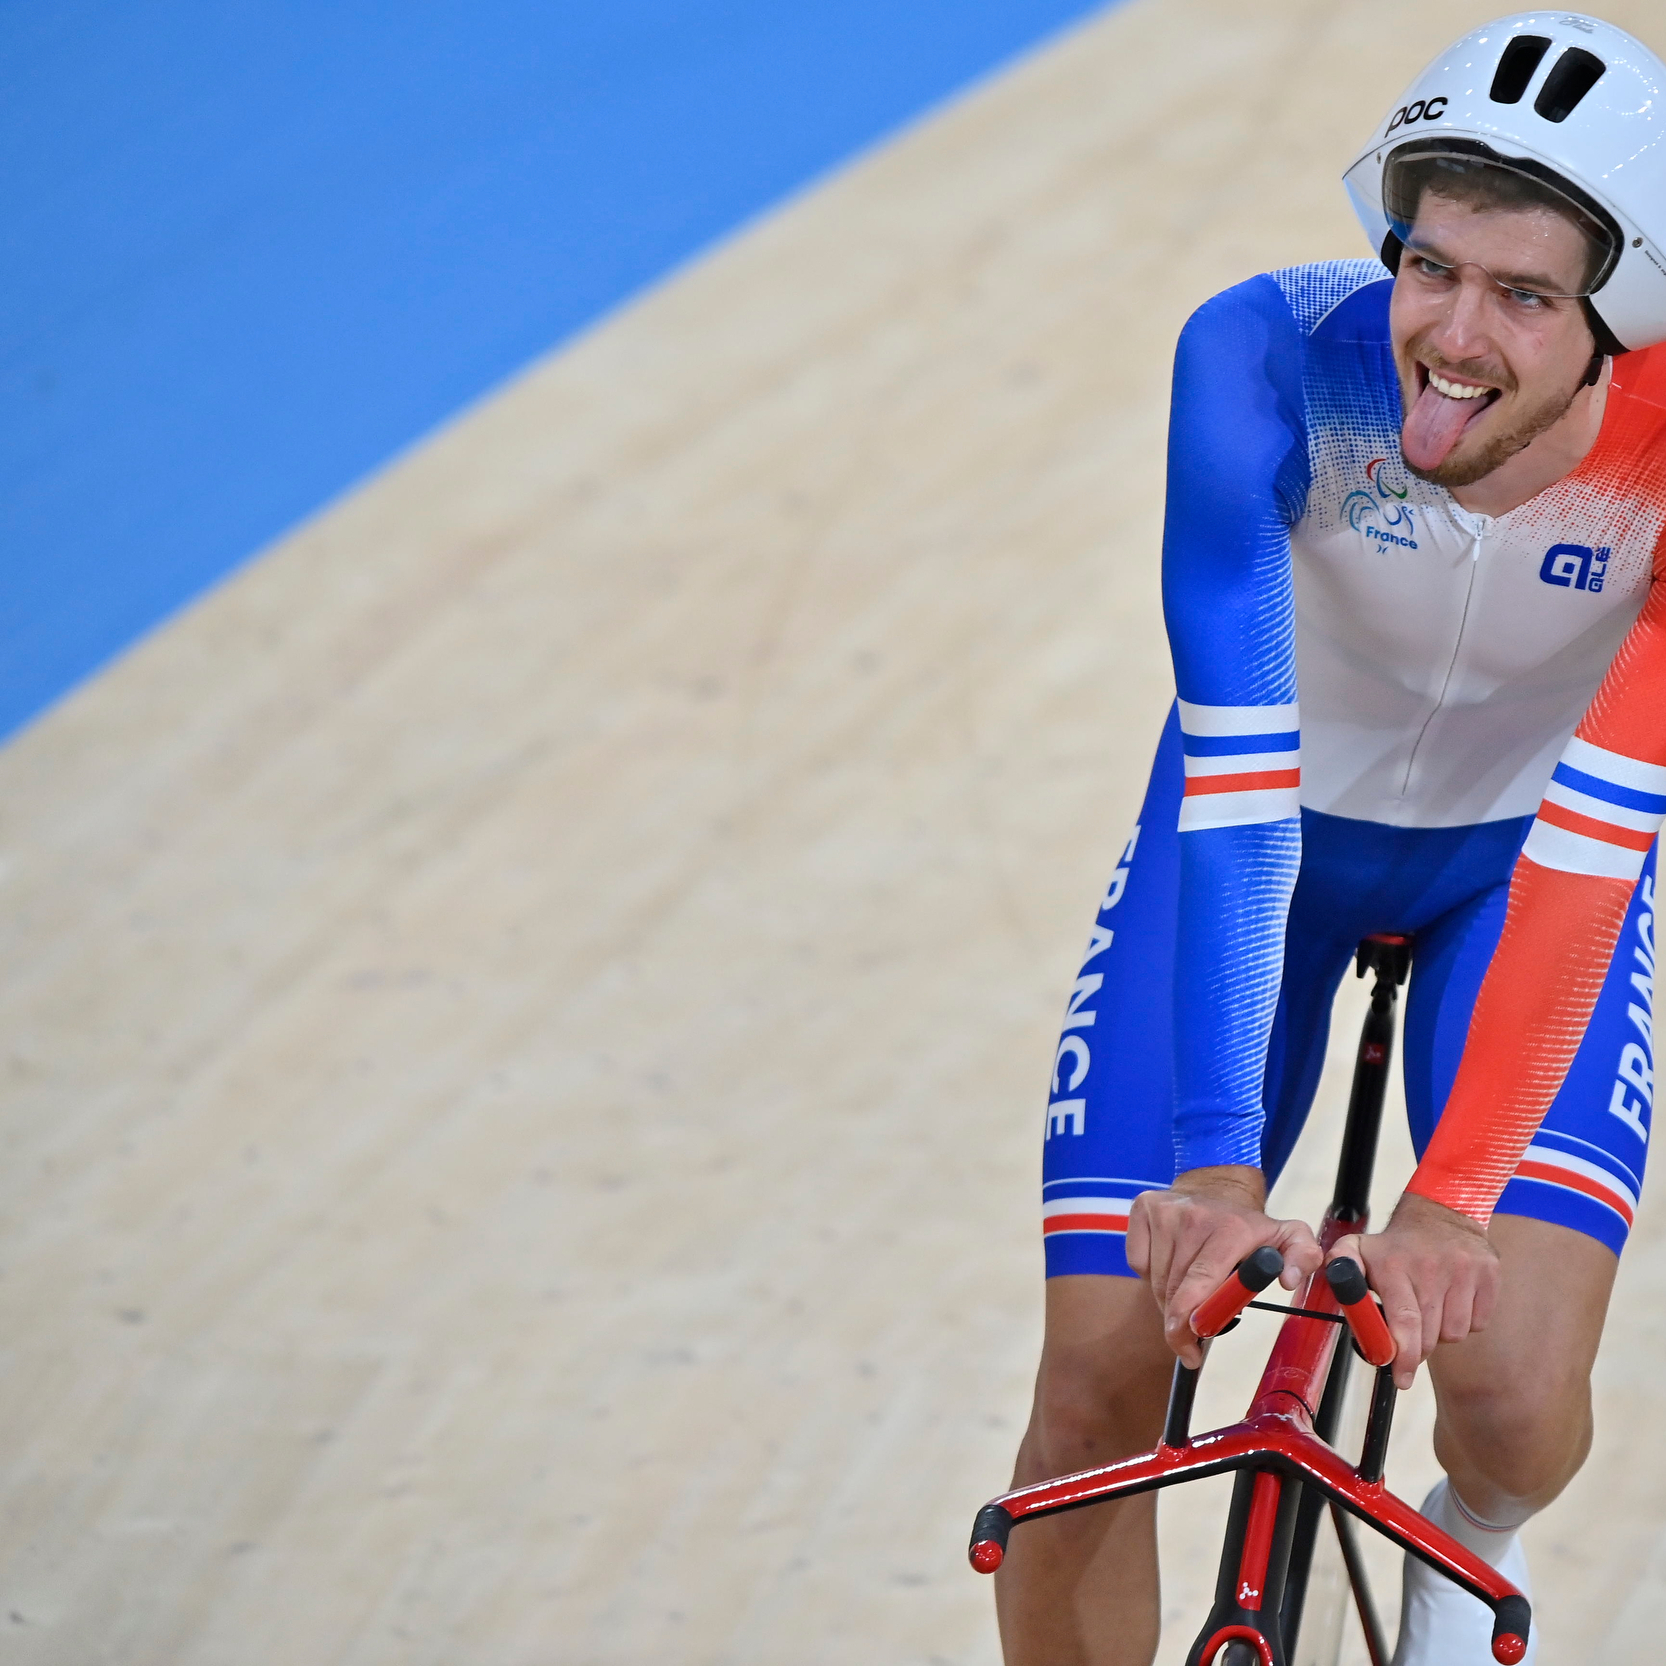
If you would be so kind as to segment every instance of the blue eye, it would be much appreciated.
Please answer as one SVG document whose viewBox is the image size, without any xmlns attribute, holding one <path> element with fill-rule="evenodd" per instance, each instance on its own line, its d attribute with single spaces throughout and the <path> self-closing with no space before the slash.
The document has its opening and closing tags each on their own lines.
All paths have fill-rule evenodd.
<svg viewBox="0 0 1666 1666">
<path fill-rule="evenodd" d="M 1419 256 L 1417 262 L 1417 268 L 1422 275 L 1434 279 L 1444 279 L 1452 276 L 1455 269 L 1450 266 L 1443 265 L 1427 257 Z"/>
<path fill-rule="evenodd" d="M 1508 288 L 1506 293 L 1512 302 L 1529 310 L 1536 310 L 1543 306 L 1545 298 L 1535 292 L 1513 288 Z"/>
</svg>

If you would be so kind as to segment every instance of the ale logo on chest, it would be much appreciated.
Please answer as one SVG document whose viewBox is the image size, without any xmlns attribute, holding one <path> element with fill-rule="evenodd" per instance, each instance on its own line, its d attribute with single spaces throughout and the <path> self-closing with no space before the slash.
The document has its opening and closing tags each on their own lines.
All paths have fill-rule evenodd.
<svg viewBox="0 0 1666 1666">
<path fill-rule="evenodd" d="M 1563 542 L 1551 547 L 1546 553 L 1540 566 L 1539 577 L 1546 584 L 1596 593 L 1602 592 L 1611 551 L 1609 547 L 1593 547 Z"/>
</svg>

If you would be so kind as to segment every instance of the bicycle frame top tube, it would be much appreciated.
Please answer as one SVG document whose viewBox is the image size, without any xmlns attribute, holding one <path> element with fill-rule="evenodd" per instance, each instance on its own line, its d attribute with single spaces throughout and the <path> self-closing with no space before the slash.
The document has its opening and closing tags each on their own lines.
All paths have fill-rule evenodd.
<svg viewBox="0 0 1666 1666">
<path fill-rule="evenodd" d="M 1293 1315 L 1282 1324 L 1248 1413 L 1252 1418 L 1272 1411 L 1296 1416 L 1309 1425 L 1315 1417 L 1326 1371 L 1339 1338 L 1340 1326 L 1303 1315 Z M 1313 1274 L 1303 1286 L 1295 1304 L 1312 1313 L 1341 1313 L 1340 1305 L 1321 1272 Z M 1352 1226 L 1327 1216 L 1320 1233 L 1320 1245 L 1328 1253 L 1337 1240 L 1352 1230 Z"/>
</svg>

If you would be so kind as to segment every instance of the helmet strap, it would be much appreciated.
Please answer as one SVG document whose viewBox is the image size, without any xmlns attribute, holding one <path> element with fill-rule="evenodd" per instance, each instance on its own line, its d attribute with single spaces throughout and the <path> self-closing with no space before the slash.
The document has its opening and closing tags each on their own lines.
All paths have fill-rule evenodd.
<svg viewBox="0 0 1666 1666">
<path fill-rule="evenodd" d="M 1601 355 L 1616 357 L 1622 356 L 1629 351 L 1613 334 L 1588 297 L 1582 299 L 1582 308 L 1587 322 L 1591 330 L 1596 350 Z"/>
<path fill-rule="evenodd" d="M 1581 306 L 1587 323 L 1591 330 L 1595 350 L 1592 365 L 1587 374 L 1584 385 L 1595 385 L 1601 374 L 1603 361 L 1607 358 L 1616 358 L 1630 351 L 1615 336 L 1595 308 L 1590 298 L 1582 298 Z"/>
</svg>

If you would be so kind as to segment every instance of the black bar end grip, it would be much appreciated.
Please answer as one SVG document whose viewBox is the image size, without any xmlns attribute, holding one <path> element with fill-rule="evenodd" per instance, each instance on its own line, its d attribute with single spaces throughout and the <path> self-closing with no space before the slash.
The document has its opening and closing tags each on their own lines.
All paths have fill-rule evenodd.
<svg viewBox="0 0 1666 1666">
<path fill-rule="evenodd" d="M 1499 1661 L 1513 1664 L 1524 1659 L 1530 1631 L 1530 1604 L 1526 1598 L 1518 1595 L 1503 1598 L 1497 1603 L 1492 1633 L 1494 1658 Z"/>
<path fill-rule="evenodd" d="M 1369 1287 L 1364 1271 L 1356 1261 L 1348 1257 L 1338 1257 L 1327 1264 L 1325 1271 L 1327 1282 L 1342 1307 L 1351 1307 L 1366 1299 L 1369 1294 Z"/>
<path fill-rule="evenodd" d="M 1237 1276 L 1246 1289 L 1258 1294 L 1280 1277 L 1284 1267 L 1284 1261 L 1281 1253 L 1275 1247 L 1268 1245 L 1260 1247 L 1242 1260 L 1237 1266 Z"/>
<path fill-rule="evenodd" d="M 1015 1520 L 1001 1504 L 991 1503 L 981 1507 L 974 1524 L 969 1549 L 969 1559 L 973 1568 L 982 1573 L 991 1574 L 1003 1563 L 1008 1537 Z"/>
</svg>

